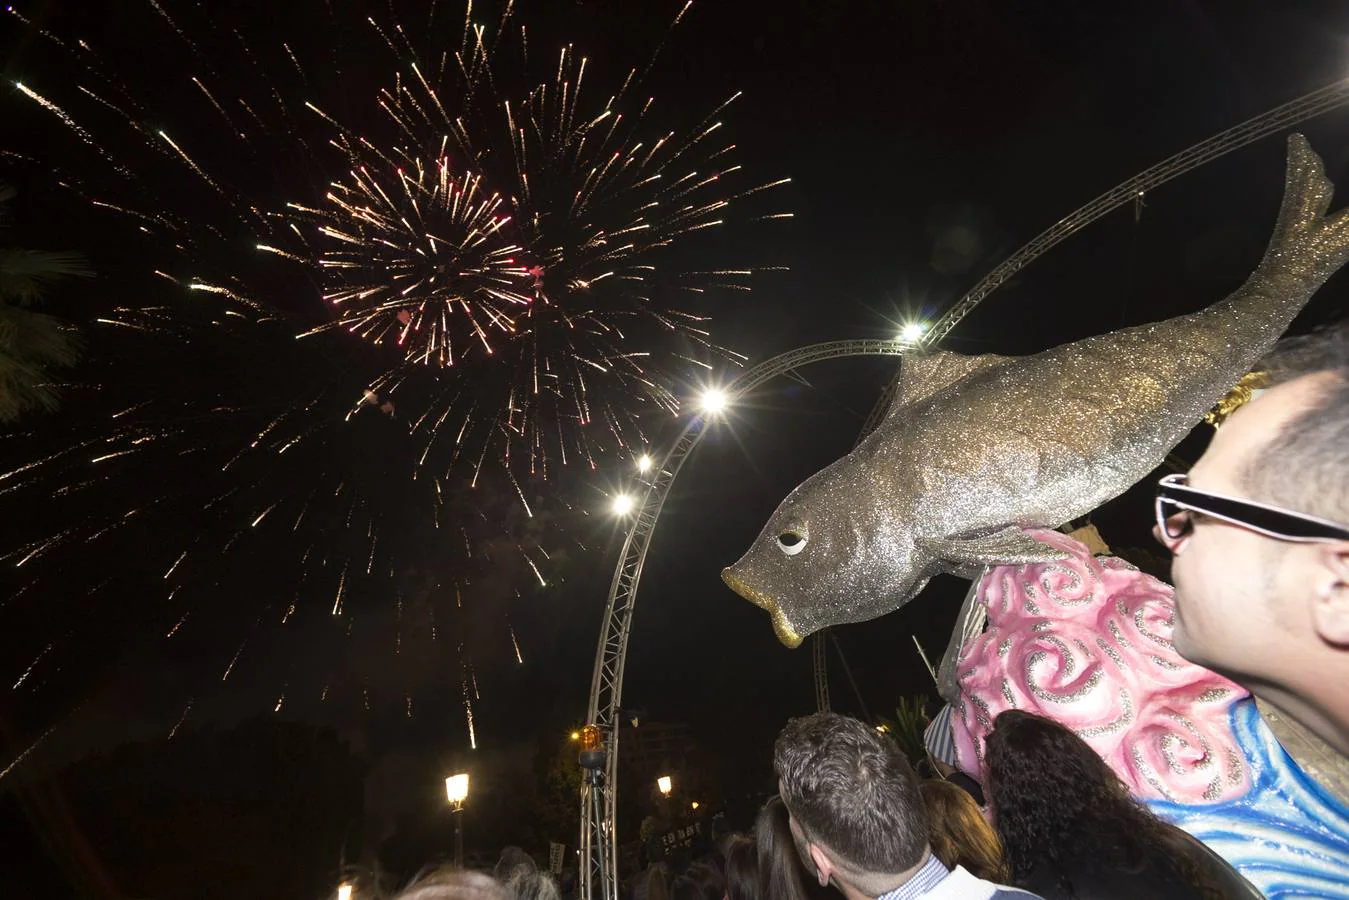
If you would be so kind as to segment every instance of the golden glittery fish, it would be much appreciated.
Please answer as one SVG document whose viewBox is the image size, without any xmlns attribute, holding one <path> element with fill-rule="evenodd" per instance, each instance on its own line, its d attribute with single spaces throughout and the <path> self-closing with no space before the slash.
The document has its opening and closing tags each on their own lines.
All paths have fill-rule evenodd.
<svg viewBox="0 0 1349 900">
<path fill-rule="evenodd" d="M 1289 138 L 1285 196 L 1269 247 L 1257 270 L 1235 294 L 1197 313 L 1093 337 L 1027 357 L 965 356 L 944 352 L 905 358 L 896 396 L 882 424 L 850 453 L 799 485 L 779 506 L 749 551 L 722 575 L 733 590 L 770 613 L 777 637 L 790 648 L 821 627 L 873 619 L 907 603 L 937 573 L 971 574 L 986 565 L 1042 562 L 1059 554 L 1025 535 L 1022 527 L 1053 527 L 1091 511 L 1145 477 L 1276 341 L 1319 286 L 1349 258 L 1349 210 L 1325 217 L 1333 192 L 1320 160 L 1300 134 Z"/>
</svg>

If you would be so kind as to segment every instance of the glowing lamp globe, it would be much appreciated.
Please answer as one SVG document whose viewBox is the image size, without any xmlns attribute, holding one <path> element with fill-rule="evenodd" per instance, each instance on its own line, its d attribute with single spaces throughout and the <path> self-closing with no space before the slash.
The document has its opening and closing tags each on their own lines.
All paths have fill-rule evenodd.
<svg viewBox="0 0 1349 900">
<path fill-rule="evenodd" d="M 589 724 L 580 729 L 580 739 L 581 747 L 579 755 L 580 766 L 595 773 L 606 766 L 607 756 L 602 741 L 601 731 L 594 724 Z"/>
<path fill-rule="evenodd" d="M 668 797 L 672 790 L 672 780 L 670 776 L 666 775 L 664 776 L 660 776 L 657 780 L 657 787 L 661 794 Z"/>
<path fill-rule="evenodd" d="M 728 398 L 724 391 L 717 389 L 709 389 L 702 394 L 699 401 L 701 411 L 708 414 L 715 414 L 724 411 L 728 403 Z"/>
<path fill-rule="evenodd" d="M 462 804 L 466 799 L 469 792 L 469 773 L 459 773 L 446 778 L 446 788 L 448 800 L 452 804 Z"/>
<path fill-rule="evenodd" d="M 348 883 L 342 883 L 337 889 L 336 900 L 351 900 L 353 893 L 353 886 Z"/>
<path fill-rule="evenodd" d="M 597 726 L 591 725 L 586 725 L 581 730 L 580 737 L 583 751 L 598 751 L 602 749 L 601 734 Z"/>
</svg>

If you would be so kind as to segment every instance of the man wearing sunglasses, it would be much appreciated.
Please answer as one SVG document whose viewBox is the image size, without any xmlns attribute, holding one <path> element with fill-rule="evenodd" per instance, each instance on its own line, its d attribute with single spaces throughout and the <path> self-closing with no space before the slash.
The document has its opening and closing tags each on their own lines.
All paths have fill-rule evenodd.
<svg viewBox="0 0 1349 900">
<path fill-rule="evenodd" d="M 1189 474 L 1163 477 L 1157 491 L 1155 535 L 1172 554 L 1177 607 L 1174 638 L 1178 651 L 1193 662 L 1231 677 L 1311 730 L 1342 755 L 1349 756 L 1349 327 L 1349 322 L 1283 343 L 1267 361 L 1268 387 L 1224 423 Z"/>
</svg>

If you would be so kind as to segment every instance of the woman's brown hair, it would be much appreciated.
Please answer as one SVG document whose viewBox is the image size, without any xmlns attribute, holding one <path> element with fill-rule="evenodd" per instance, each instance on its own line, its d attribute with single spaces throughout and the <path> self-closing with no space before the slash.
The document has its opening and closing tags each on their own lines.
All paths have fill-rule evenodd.
<svg viewBox="0 0 1349 900">
<path fill-rule="evenodd" d="M 931 850 L 949 869 L 960 865 L 977 877 L 1000 884 L 1009 883 L 1010 876 L 1002 845 L 996 833 L 988 823 L 971 795 L 963 789 L 946 781 L 931 780 L 921 783 L 920 789 L 928 814 Z"/>
</svg>

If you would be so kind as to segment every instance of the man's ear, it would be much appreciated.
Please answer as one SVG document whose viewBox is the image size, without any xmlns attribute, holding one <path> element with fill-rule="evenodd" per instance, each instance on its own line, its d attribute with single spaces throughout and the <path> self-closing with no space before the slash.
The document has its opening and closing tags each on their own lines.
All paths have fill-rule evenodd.
<svg viewBox="0 0 1349 900">
<path fill-rule="evenodd" d="M 1313 621 L 1317 634 L 1328 643 L 1341 649 L 1349 650 L 1349 540 L 1323 544 L 1319 549 L 1319 559 L 1323 566 L 1319 575 L 1318 592 L 1313 599 Z"/>
<path fill-rule="evenodd" d="M 811 842 L 807 847 L 815 867 L 818 880 L 821 887 L 827 887 L 833 872 L 832 863 L 827 854 L 815 843 Z"/>
</svg>

